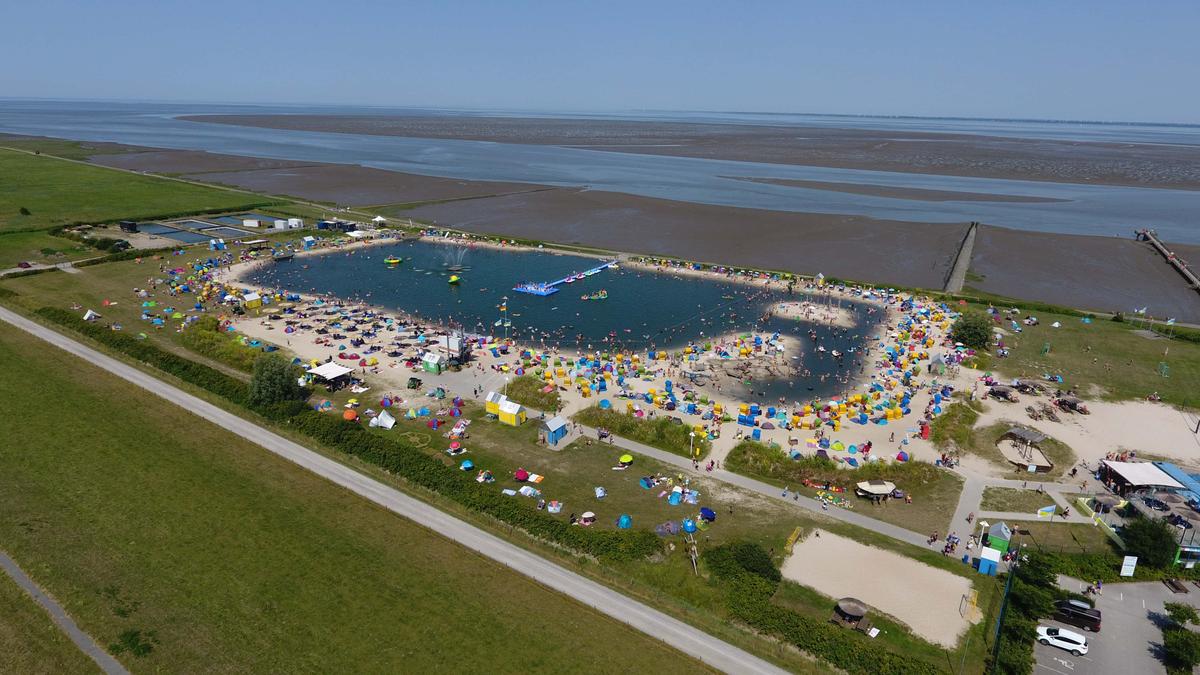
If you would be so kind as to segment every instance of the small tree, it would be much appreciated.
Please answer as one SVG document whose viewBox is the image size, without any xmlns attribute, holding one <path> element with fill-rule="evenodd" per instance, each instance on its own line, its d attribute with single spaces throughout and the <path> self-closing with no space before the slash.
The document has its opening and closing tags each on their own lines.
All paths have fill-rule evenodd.
<svg viewBox="0 0 1200 675">
<path fill-rule="evenodd" d="M 1154 568 L 1162 569 L 1173 564 L 1177 548 L 1175 528 L 1164 520 L 1153 518 L 1136 518 L 1127 523 L 1122 530 L 1121 535 L 1128 553 L 1137 556 L 1139 564 L 1144 564 Z"/>
<path fill-rule="evenodd" d="M 1189 623 L 1196 624 L 1200 624 L 1200 615 L 1194 607 L 1180 603 L 1169 602 L 1164 605 L 1165 610 L 1170 618 L 1182 626 L 1186 626 Z"/>
<path fill-rule="evenodd" d="M 1167 664 L 1185 672 L 1191 672 L 1194 667 L 1200 664 L 1200 634 L 1178 626 L 1173 626 L 1163 630 L 1163 647 Z"/>
<path fill-rule="evenodd" d="M 19 210 L 19 214 L 23 216 L 27 216 L 31 215 L 31 213 L 29 209 L 25 207 L 20 207 Z"/>
<path fill-rule="evenodd" d="M 254 406 L 265 406 L 304 398 L 306 392 L 298 383 L 299 374 L 286 359 L 277 354 L 265 354 L 255 361 L 248 393 L 248 403 Z"/>
<path fill-rule="evenodd" d="M 956 342 L 960 342 L 968 347 L 978 350 L 985 350 L 990 346 L 992 333 L 992 321 L 985 313 L 974 311 L 970 311 L 961 315 L 955 322 L 951 330 L 952 337 Z"/>
</svg>

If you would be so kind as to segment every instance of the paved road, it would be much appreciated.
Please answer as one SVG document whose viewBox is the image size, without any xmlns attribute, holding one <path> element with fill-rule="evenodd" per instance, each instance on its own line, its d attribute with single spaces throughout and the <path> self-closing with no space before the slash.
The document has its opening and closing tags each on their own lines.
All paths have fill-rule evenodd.
<svg viewBox="0 0 1200 675">
<path fill-rule="evenodd" d="M 715 668 L 732 673 L 785 673 L 782 669 L 669 616 L 499 538 L 293 442 L 61 334 L 26 319 L 1 307 L 0 318 L 62 349 L 153 393 L 294 463 L 454 541 L 661 641 Z"/>
<path fill-rule="evenodd" d="M 128 675 L 128 671 L 89 636 L 83 632 L 58 602 L 42 591 L 11 557 L 0 550 L 0 567 L 46 611 L 54 622 L 78 648 L 95 661 L 106 674 L 113 675 Z"/>
</svg>

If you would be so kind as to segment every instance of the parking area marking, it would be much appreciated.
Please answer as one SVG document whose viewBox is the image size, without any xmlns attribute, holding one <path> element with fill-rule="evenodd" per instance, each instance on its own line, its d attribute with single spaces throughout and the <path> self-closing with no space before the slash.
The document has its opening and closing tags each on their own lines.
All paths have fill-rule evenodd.
<svg viewBox="0 0 1200 675">
<path fill-rule="evenodd" d="M 1050 667 L 1038 662 L 1037 667 L 1046 669 L 1052 672 L 1058 673 L 1061 675 L 1071 675 L 1071 672 L 1062 671 L 1055 668 Z"/>
</svg>

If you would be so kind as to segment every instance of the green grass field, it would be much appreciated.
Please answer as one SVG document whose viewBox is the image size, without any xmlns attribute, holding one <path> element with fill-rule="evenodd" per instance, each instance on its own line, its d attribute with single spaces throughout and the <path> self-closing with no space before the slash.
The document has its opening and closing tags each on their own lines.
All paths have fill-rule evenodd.
<svg viewBox="0 0 1200 675">
<path fill-rule="evenodd" d="M 33 578 L 55 595 L 88 633 L 107 646 L 132 630 L 153 650 L 141 658 L 125 653 L 119 658 L 140 671 L 346 671 L 439 670 L 452 653 L 456 667 L 500 672 L 533 670 L 628 671 L 649 663 L 669 671 L 690 671 L 700 667 L 672 650 L 334 486 L 143 391 L 65 355 L 5 325 L 0 325 L 0 404 L 14 423 L 0 426 L 0 541 Z"/>
<path fill-rule="evenodd" d="M 1037 491 L 1002 487 L 985 487 L 980 508 L 987 511 L 1020 512 L 1032 515 L 1044 507 L 1054 505 L 1054 501 L 1047 495 L 1038 493 Z"/>
<path fill-rule="evenodd" d="M 1040 379 L 1046 373 L 1063 375 L 1063 388 L 1076 387 L 1082 396 L 1111 400 L 1142 399 L 1156 390 L 1166 402 L 1200 408 L 1200 390 L 1193 385 L 1200 377 L 1200 344 L 1144 336 L 1134 324 L 1100 319 L 1085 324 L 1079 317 L 1043 312 L 1035 312 L 1041 323 L 1037 326 L 1023 326 L 1022 333 L 1005 335 L 1005 344 L 1010 350 L 1009 358 L 993 360 L 992 366 L 1007 376 Z M 1160 376 L 1159 363 L 1166 363 L 1169 377 Z M 1056 321 L 1062 325 L 1059 329 L 1051 326 Z M 1049 352 L 1042 353 L 1049 344 Z"/>
<path fill-rule="evenodd" d="M 60 630 L 40 606 L 6 574 L 0 573 L 0 672 L 29 674 L 86 673 L 100 673 L 99 667 L 79 650 Z"/>
<path fill-rule="evenodd" d="M 140 219 L 213 210 L 234 210 L 274 203 L 278 200 L 86 165 L 43 155 L 38 156 L 0 148 L 0 174 L 6 177 L 0 185 L 0 231 L 47 229 L 69 223 L 106 221 L 125 218 Z M 20 214 L 22 208 L 30 211 L 29 215 Z"/>
<path fill-rule="evenodd" d="M 101 255 L 104 253 L 74 240 L 54 236 L 42 231 L 0 233 L 0 270 L 15 267 L 21 260 L 36 264 L 52 264 Z"/>
</svg>

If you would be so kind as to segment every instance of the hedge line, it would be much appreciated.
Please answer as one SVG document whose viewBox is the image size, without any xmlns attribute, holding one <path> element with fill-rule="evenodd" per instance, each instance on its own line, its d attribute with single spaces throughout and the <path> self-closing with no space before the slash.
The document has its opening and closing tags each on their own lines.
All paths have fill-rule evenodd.
<svg viewBox="0 0 1200 675">
<path fill-rule="evenodd" d="M 386 437 L 370 433 L 361 425 L 312 410 L 303 402 L 256 408 L 247 405 L 247 384 L 222 372 L 171 353 L 128 334 L 112 331 L 104 326 L 83 321 L 73 313 L 57 308 L 44 307 L 35 312 L 44 318 L 77 331 L 107 346 L 147 363 L 300 432 L 311 438 L 390 472 L 537 537 L 578 552 L 598 557 L 619 560 L 643 559 L 659 551 L 661 547 L 658 537 L 648 530 L 617 531 L 577 527 L 529 508 L 525 501 L 504 496 L 496 489 L 466 479 L 462 472 L 397 437 Z"/>
<path fill-rule="evenodd" d="M 8 273 L 3 275 L 2 278 L 11 279 L 39 275 L 43 273 L 61 271 L 61 269 L 57 267 L 52 266 L 50 267 L 32 269 L 26 269 Z"/>
<path fill-rule="evenodd" d="M 641 418 L 611 409 L 605 410 L 595 406 L 590 406 L 574 414 L 573 419 L 585 425 L 593 427 L 604 427 L 619 436 L 646 444 L 680 456 L 688 457 L 689 444 L 700 451 L 700 457 L 705 457 L 711 448 L 711 442 L 704 436 L 698 434 L 693 441 L 688 435 L 692 430 L 691 425 L 675 423 L 667 415 L 660 415 L 653 419 Z"/>
<path fill-rule="evenodd" d="M 869 642 L 854 632 L 773 604 L 772 599 L 779 584 L 779 572 L 772 566 L 767 570 L 760 561 L 769 556 L 754 544 L 735 543 L 706 550 L 702 557 L 713 579 L 724 586 L 726 607 L 732 617 L 759 631 L 772 635 L 847 672 L 856 673 L 886 673 L 900 675 L 927 675 L 942 672 L 928 662 L 908 658 L 888 651 Z"/>
</svg>

